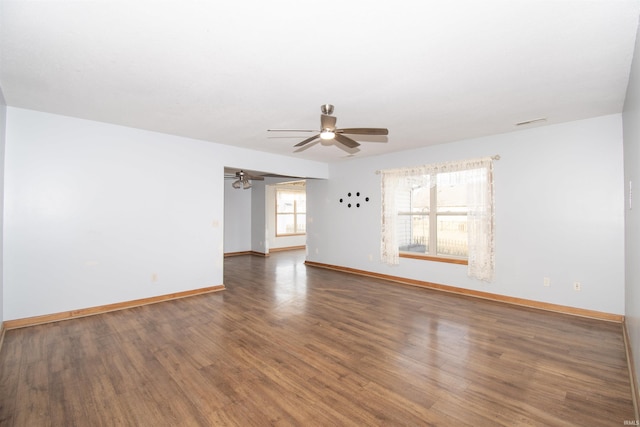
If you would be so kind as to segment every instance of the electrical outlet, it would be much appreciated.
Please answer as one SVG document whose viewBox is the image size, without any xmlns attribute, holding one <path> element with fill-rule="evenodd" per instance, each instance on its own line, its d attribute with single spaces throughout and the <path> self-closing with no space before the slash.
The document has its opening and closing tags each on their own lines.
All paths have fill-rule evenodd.
<svg viewBox="0 0 640 427">
<path fill-rule="evenodd" d="M 549 287 L 550 285 L 550 278 L 548 277 L 544 277 L 543 280 L 543 284 L 545 287 Z"/>
<path fill-rule="evenodd" d="M 151 277 L 151 281 L 154 283 L 158 282 L 158 277 L 157 273 L 152 273 Z"/>
<path fill-rule="evenodd" d="M 573 283 L 573 289 L 576 291 L 580 291 L 581 289 L 581 283 L 576 281 L 576 282 Z"/>
</svg>

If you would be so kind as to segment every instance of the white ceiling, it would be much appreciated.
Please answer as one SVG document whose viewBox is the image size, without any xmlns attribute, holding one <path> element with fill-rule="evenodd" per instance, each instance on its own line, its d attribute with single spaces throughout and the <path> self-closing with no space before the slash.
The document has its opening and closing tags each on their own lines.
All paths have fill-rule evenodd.
<svg viewBox="0 0 640 427">
<path fill-rule="evenodd" d="M 267 128 L 319 129 L 320 104 L 334 103 L 338 127 L 388 127 L 388 140 L 361 144 L 360 157 L 516 130 L 515 123 L 543 117 L 548 121 L 536 126 L 622 112 L 640 11 L 640 0 L 592 0 L 420 1 L 376 2 L 369 0 L 326 0 L 316 3 L 301 0 L 167 1 L 61 1 L 0 0 L 0 85 L 8 105 L 140 128 L 314 160 L 331 162 L 346 158 L 347 152 L 336 147 L 318 144 L 295 154 L 292 146 L 311 134 L 268 134 Z"/>
</svg>

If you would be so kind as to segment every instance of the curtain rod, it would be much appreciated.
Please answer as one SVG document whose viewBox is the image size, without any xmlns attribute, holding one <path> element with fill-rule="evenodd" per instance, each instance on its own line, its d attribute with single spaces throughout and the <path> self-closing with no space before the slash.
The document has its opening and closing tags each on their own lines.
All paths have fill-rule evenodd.
<svg viewBox="0 0 640 427">
<path fill-rule="evenodd" d="M 500 160 L 500 155 L 494 155 L 489 157 L 492 159 L 493 160 Z M 388 171 L 401 170 L 407 168 L 400 168 L 396 169 L 389 169 L 385 171 Z M 383 172 L 386 170 L 377 170 L 376 170 L 375 174 L 379 174 Z M 461 161 L 466 161 L 464 160 L 463 160 Z"/>
</svg>

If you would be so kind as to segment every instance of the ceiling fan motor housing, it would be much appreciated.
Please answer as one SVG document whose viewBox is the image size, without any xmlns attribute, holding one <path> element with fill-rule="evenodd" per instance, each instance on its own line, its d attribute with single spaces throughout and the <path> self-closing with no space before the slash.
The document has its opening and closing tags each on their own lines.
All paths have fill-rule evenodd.
<svg viewBox="0 0 640 427">
<path fill-rule="evenodd" d="M 323 104 L 321 107 L 321 112 L 324 114 L 330 115 L 332 114 L 334 110 L 334 106 L 330 104 Z"/>
</svg>

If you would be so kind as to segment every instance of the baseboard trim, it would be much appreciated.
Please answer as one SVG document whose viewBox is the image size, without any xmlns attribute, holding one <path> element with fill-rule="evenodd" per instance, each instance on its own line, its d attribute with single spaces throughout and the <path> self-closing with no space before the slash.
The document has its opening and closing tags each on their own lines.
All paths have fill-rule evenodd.
<svg viewBox="0 0 640 427">
<path fill-rule="evenodd" d="M 622 321 L 623 332 L 623 336 L 626 356 L 627 361 L 630 380 L 632 397 L 634 409 L 635 420 L 640 420 L 640 413 L 639 409 L 640 405 L 638 390 L 638 384 L 630 338 L 629 339 L 628 330 L 626 325 L 626 321 Z"/>
<path fill-rule="evenodd" d="M 229 257 L 247 255 L 253 255 L 257 256 L 268 257 L 270 253 L 266 253 L 250 250 L 252 251 L 246 251 L 232 252 L 224 253 L 224 258 Z M 300 246 L 294 246 L 275 248 L 271 248 L 268 252 L 278 252 L 294 250 L 299 250 L 307 248 L 304 244 Z"/>
<path fill-rule="evenodd" d="M 304 245 L 301 245 L 297 246 L 293 246 L 274 248 L 270 248 L 269 251 L 272 252 L 280 252 L 284 251 L 299 250 L 304 249 L 307 247 Z"/>
<path fill-rule="evenodd" d="M 418 280 L 383 274 L 345 267 L 309 261 L 305 261 L 305 265 L 339 271 L 364 276 L 372 277 L 408 285 L 420 287 L 484 299 L 521 306 L 577 316 L 591 318 L 619 323 L 623 322 L 624 316 L 620 315 L 554 304 L 531 300 L 472 290 Z"/>
<path fill-rule="evenodd" d="M 0 325 L 0 351 L 1 351 L 4 340 L 6 328 L 5 327 L 4 322 L 1 322 Z"/>
<path fill-rule="evenodd" d="M 198 295 L 221 291 L 225 289 L 225 285 L 218 285 L 209 287 L 180 292 L 111 304 L 57 313 L 4 321 L 4 330 L 8 330 L 32 326 L 94 315 L 146 305 Z"/>
<path fill-rule="evenodd" d="M 252 255 L 265 257 L 269 256 L 269 254 L 256 251 L 240 251 L 238 252 L 233 252 L 225 253 L 224 255 L 225 259 L 226 257 L 230 257 L 248 255 Z"/>
</svg>

